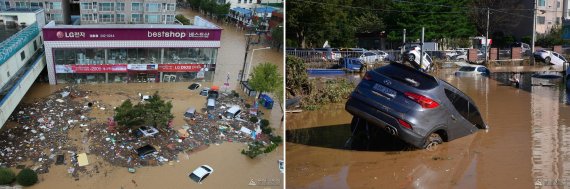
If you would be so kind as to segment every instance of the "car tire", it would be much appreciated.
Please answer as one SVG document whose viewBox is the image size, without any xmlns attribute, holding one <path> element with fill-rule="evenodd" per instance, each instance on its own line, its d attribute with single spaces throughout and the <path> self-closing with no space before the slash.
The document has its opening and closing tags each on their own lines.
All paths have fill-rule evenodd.
<svg viewBox="0 0 570 189">
<path fill-rule="evenodd" d="M 427 139 L 425 147 L 426 150 L 433 150 L 437 149 L 437 145 L 443 143 L 443 139 L 441 137 L 438 133 L 431 133 Z"/>
<path fill-rule="evenodd" d="M 551 58 L 550 57 L 546 57 L 544 61 L 545 61 L 546 64 L 551 64 Z"/>
<path fill-rule="evenodd" d="M 410 63 L 414 63 L 415 61 L 415 55 L 410 53 L 409 55 L 408 53 L 407 59 Z"/>
</svg>

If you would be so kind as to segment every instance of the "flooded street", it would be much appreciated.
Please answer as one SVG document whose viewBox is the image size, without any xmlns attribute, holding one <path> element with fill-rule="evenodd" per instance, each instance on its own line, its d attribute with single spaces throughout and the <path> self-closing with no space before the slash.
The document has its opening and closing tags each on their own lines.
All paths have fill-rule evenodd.
<svg viewBox="0 0 570 189">
<path fill-rule="evenodd" d="M 189 188 L 199 185 L 188 178 L 188 174 L 201 165 L 207 164 L 213 167 L 215 171 L 199 186 L 203 188 L 283 188 L 283 175 L 278 168 L 278 160 L 283 160 L 284 149 L 282 144 L 270 153 L 259 156 L 253 160 L 240 153 L 242 149 L 248 148 L 246 144 L 233 141 L 220 144 L 213 144 L 206 148 L 199 151 L 195 151 L 188 155 L 184 153 L 178 154 L 178 159 L 162 166 L 137 168 L 136 173 L 128 173 L 127 168 L 112 166 L 96 154 L 88 154 L 90 163 L 99 167 L 97 173 L 81 174 L 78 181 L 66 172 L 69 167 L 69 158 L 66 165 L 52 165 L 48 173 L 39 175 L 39 183 L 28 188 Z M 89 96 L 90 100 L 100 102 L 115 107 L 120 105 L 125 99 L 129 98 L 137 102 L 139 98 L 138 93 L 151 95 L 157 90 L 165 101 L 172 101 L 173 106 L 172 113 L 175 117 L 173 121 L 174 130 L 179 129 L 186 123 L 183 119 L 183 113 L 190 107 L 196 107 L 200 113 L 205 106 L 205 97 L 198 95 L 199 90 L 191 91 L 187 89 L 190 83 L 180 82 L 178 83 L 141 83 L 83 84 L 78 87 L 87 91 L 94 91 Z M 227 25 L 221 25 L 224 29 L 222 33 L 221 47 L 218 55 L 216 75 L 214 81 L 209 83 L 202 83 L 202 87 L 209 87 L 214 85 L 223 86 L 226 81 L 226 75 L 230 73 L 230 86 L 227 91 L 234 90 L 239 91 L 237 75 L 243 64 L 245 44 L 244 33 Z M 41 83 L 36 83 L 30 89 L 22 101 L 29 103 L 49 95 L 66 86 L 62 85 L 51 86 Z M 282 51 L 270 50 L 256 51 L 253 58 L 254 66 L 263 62 L 269 62 L 279 65 L 280 72 L 283 73 Z M 273 109 L 269 110 L 261 107 L 260 110 L 264 113 L 263 117 L 269 120 L 274 132 L 282 135 L 282 112 L 277 100 Z M 110 107 L 105 110 L 94 108 L 88 116 L 96 118 L 95 122 L 106 122 L 107 118 L 113 116 L 113 111 Z M 77 128 L 69 131 L 69 137 L 79 144 L 83 135 Z M 196 15 L 196 13 L 188 10 L 180 10 L 187 15 Z M 260 184 L 256 186 L 249 185 L 252 180 Z M 254 98 L 247 98 L 247 103 L 252 103 Z M 221 86 L 220 91 L 227 90 Z M 251 48 L 259 48 L 257 45 Z M 20 170 L 14 169 L 16 173 Z"/>
<path fill-rule="evenodd" d="M 460 188 L 541 188 L 537 184 L 542 184 L 544 188 L 568 188 L 570 184 L 570 166 L 567 162 L 570 149 L 568 143 L 570 139 L 570 106 L 566 105 L 568 98 L 561 79 L 548 80 L 531 77 L 532 73 L 522 74 L 521 88 L 516 88 L 506 84 L 511 73 L 493 73 L 491 79 L 484 77 L 456 77 L 451 70 L 444 70 L 437 76 L 463 91 L 475 101 L 484 119 L 490 127 L 489 131 L 481 130 L 471 135 L 441 144 L 435 151 L 415 150 L 389 135 L 375 132 L 369 142 L 365 136 L 356 136 L 352 142 L 347 142 L 350 136 L 350 123 L 352 116 L 344 110 L 344 103 L 327 105 L 316 111 L 305 111 L 301 113 L 287 114 L 287 188 Z"/>
</svg>

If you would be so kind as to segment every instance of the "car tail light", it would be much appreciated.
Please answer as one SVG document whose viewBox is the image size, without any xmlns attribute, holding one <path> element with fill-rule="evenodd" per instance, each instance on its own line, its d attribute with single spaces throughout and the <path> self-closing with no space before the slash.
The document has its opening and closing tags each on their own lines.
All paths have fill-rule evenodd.
<svg viewBox="0 0 570 189">
<path fill-rule="evenodd" d="M 411 125 L 405 121 L 401 119 L 398 119 L 399 124 L 404 127 L 409 129 L 413 129 Z"/>
<path fill-rule="evenodd" d="M 439 104 L 435 101 L 434 100 L 419 94 L 408 92 L 403 93 L 409 98 L 414 101 L 421 105 L 424 108 L 428 109 L 435 108 L 439 106 Z"/>
<path fill-rule="evenodd" d="M 372 80 L 372 78 L 369 73 L 366 73 L 363 78 L 365 80 Z"/>
</svg>

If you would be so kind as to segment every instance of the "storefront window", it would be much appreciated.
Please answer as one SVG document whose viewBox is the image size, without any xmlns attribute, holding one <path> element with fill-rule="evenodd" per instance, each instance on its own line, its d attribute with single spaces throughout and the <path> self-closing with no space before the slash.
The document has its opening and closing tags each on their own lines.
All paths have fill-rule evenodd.
<svg viewBox="0 0 570 189">
<path fill-rule="evenodd" d="M 195 64 L 211 64 L 215 63 L 215 56 L 218 49 L 212 48 L 165 48 L 165 58 L 164 62 L 167 63 Z"/>
</svg>

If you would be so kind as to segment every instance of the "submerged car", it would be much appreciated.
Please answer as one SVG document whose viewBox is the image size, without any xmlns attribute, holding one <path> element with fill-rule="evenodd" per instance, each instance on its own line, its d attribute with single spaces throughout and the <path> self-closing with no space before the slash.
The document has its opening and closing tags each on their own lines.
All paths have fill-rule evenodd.
<svg viewBox="0 0 570 189">
<path fill-rule="evenodd" d="M 190 179 L 194 180 L 196 182 L 200 183 L 212 173 L 213 173 L 213 168 L 207 165 L 202 165 L 189 174 Z"/>
<path fill-rule="evenodd" d="M 455 72 L 455 75 L 458 76 L 468 76 L 479 75 L 488 76 L 490 73 L 489 69 L 487 69 L 487 67 L 480 65 L 475 65 L 473 66 L 464 66 L 460 67 L 458 71 Z"/>
<path fill-rule="evenodd" d="M 418 148 L 427 148 L 471 134 L 481 129 L 488 129 L 487 125 L 482 118 L 473 100 L 455 87 L 444 81 L 405 65 L 397 63 L 390 64 L 367 72 L 347 101 L 345 109 L 354 116 L 351 125 L 353 133 L 362 130 L 366 125 L 380 127 L 389 133 Z"/>
<path fill-rule="evenodd" d="M 192 84 L 188 87 L 188 89 L 193 90 L 197 89 L 202 85 L 198 83 L 194 83 Z"/>
</svg>

